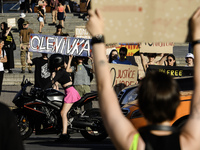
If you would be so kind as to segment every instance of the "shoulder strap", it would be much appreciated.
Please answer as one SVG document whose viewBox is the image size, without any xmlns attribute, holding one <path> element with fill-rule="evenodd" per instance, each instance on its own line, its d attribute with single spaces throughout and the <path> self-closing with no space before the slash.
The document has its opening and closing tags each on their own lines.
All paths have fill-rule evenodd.
<svg viewBox="0 0 200 150">
<path fill-rule="evenodd" d="M 155 125 L 148 125 L 150 126 L 146 126 L 139 129 L 139 131 L 144 132 L 144 131 L 149 132 L 152 130 L 158 130 L 167 131 L 176 132 L 180 131 L 176 128 L 171 126 Z"/>
<path fill-rule="evenodd" d="M 137 150 L 138 142 L 139 137 L 139 133 L 138 133 L 134 135 L 133 140 L 133 141 L 130 148 L 128 149 L 131 150 Z"/>
<path fill-rule="evenodd" d="M 149 125 L 144 127 L 143 127 L 138 130 L 146 145 L 146 149 L 151 150 L 153 150 L 153 148 L 151 144 L 148 140 L 148 139 L 145 138 L 145 134 L 143 133 L 148 133 L 146 134 L 150 133 L 151 130 L 156 130 L 169 131 L 174 132 L 172 133 L 179 132 L 179 130 L 177 128 L 169 126 L 155 125 Z"/>
</svg>

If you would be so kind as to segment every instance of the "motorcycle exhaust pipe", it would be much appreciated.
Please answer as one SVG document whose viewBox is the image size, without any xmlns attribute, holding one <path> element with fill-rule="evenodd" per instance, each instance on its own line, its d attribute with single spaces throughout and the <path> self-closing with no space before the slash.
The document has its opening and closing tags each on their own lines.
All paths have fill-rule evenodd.
<svg viewBox="0 0 200 150">
<path fill-rule="evenodd" d="M 96 127 L 96 124 L 92 122 L 88 122 L 78 121 L 73 121 L 72 125 L 73 123 L 73 127 L 81 128 L 90 127 Z"/>
</svg>

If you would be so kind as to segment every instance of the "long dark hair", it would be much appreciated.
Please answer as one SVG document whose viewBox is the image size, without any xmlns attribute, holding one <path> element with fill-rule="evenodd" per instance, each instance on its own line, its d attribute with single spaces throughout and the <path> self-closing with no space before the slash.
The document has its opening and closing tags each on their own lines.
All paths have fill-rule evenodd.
<svg viewBox="0 0 200 150">
<path fill-rule="evenodd" d="M 167 57 L 167 61 L 169 57 L 172 57 L 174 61 L 175 60 L 174 64 L 172 65 L 175 66 L 176 66 L 176 60 L 174 55 L 173 54 L 169 54 Z M 168 61 L 167 64 L 168 66 Z"/>
<path fill-rule="evenodd" d="M 116 51 L 118 55 L 118 51 L 115 49 L 114 49 L 110 52 L 109 57 L 109 63 L 112 63 L 112 52 Z"/>
<path fill-rule="evenodd" d="M 6 32 L 7 28 L 8 30 L 8 24 L 6 22 L 2 22 L 1 25 L 3 24 L 4 25 L 4 29 L 1 28 L 1 30 L 4 32 L 2 33 Z"/>
</svg>

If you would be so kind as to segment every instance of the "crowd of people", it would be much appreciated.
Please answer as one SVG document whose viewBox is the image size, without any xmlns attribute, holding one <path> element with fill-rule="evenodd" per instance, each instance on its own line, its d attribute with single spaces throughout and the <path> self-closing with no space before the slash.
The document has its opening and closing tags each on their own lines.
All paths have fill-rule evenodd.
<svg viewBox="0 0 200 150">
<path fill-rule="evenodd" d="M 32 59 L 33 53 L 28 51 L 29 47 L 29 40 L 30 34 L 35 32 L 29 26 L 29 22 L 24 19 L 25 13 L 34 11 L 32 9 L 36 2 L 30 4 L 25 0 L 24 2 L 25 8 L 18 21 L 20 41 L 21 73 L 25 73 L 26 64 L 28 64 L 28 72 L 33 74 L 32 65 L 35 65 L 35 87 L 45 89 L 51 87 L 55 87 L 58 91 L 60 83 L 65 93 L 61 113 L 63 129 L 58 141 L 67 141 L 70 137 L 67 131 L 67 122 L 68 124 L 67 114 L 74 103 L 79 100 L 86 93 L 91 92 L 90 85 L 92 73 L 96 73 L 97 84 L 101 114 L 108 133 L 117 149 L 134 149 L 134 147 L 143 150 L 149 145 L 155 149 L 167 141 L 170 143 L 174 142 L 176 144 L 168 145 L 167 149 L 180 149 L 183 147 L 186 149 L 199 149 L 200 147 L 198 140 L 200 135 L 199 128 L 199 96 L 200 81 L 199 72 L 200 60 L 199 43 L 200 23 L 200 8 L 195 12 L 192 18 L 193 29 L 192 27 L 193 47 L 195 54 L 189 53 L 185 56 L 186 67 L 194 67 L 195 72 L 194 74 L 195 86 L 192 105 L 191 106 L 191 114 L 187 122 L 182 131 L 174 132 L 170 127 L 169 121 L 173 119 L 177 108 L 179 104 L 179 95 L 178 86 L 175 82 L 172 77 L 162 73 L 154 72 L 147 73 L 140 83 L 138 91 L 138 101 L 140 109 L 147 121 L 149 126 L 156 126 L 155 132 L 145 128 L 142 130 L 137 131 L 134 127 L 122 114 L 119 106 L 116 94 L 111 85 L 110 71 L 107 63 L 129 65 L 133 65 L 126 57 L 128 51 L 126 47 L 121 47 L 118 52 L 115 48 L 111 51 L 108 59 L 106 56 L 106 47 L 103 39 L 95 43 L 96 37 L 104 34 L 103 27 L 103 20 L 98 9 L 94 11 L 89 10 L 90 19 L 87 24 L 87 28 L 92 36 L 92 44 L 93 48 L 92 53 L 95 58 L 75 57 L 74 59 L 72 55 L 66 57 L 61 54 L 53 54 L 48 59 L 48 54 L 42 53 L 42 57 Z M 14 63 L 13 50 L 14 40 L 11 31 L 11 27 L 8 27 L 7 23 L 2 22 L 1 25 L 0 53 L 0 95 L 2 86 L 4 72 L 13 73 Z M 52 11 L 52 21 L 55 25 L 58 18 L 59 23 L 56 27 L 56 31 L 55 36 L 70 36 L 62 32 L 64 26 L 63 21 L 66 15 L 66 8 L 71 12 L 68 1 L 63 2 L 56 0 L 51 0 L 50 4 L 53 8 Z M 156 62 L 157 53 L 147 53 L 148 62 L 147 63 L 143 53 L 140 53 L 141 61 L 144 71 L 151 65 L 177 66 L 176 59 L 173 54 L 161 54 L 161 59 Z M 44 26 L 45 18 L 45 6 L 49 3 L 44 1 L 39 4 L 38 17 L 40 27 L 39 34 Z M 164 125 L 169 130 L 165 131 L 160 131 Z M 83 109 L 88 109 L 92 108 L 91 103 Z M 154 139 L 159 140 L 160 143 L 155 144 Z M 159 106 L 158 108 L 153 106 Z"/>
</svg>

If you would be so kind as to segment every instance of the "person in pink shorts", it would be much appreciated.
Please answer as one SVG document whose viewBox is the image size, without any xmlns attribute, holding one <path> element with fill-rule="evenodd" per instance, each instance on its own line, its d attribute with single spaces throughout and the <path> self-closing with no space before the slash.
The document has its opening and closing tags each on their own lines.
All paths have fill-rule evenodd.
<svg viewBox="0 0 200 150">
<path fill-rule="evenodd" d="M 70 109 L 74 103 L 81 99 L 80 95 L 79 94 L 72 85 L 72 80 L 71 82 L 70 74 L 67 72 L 66 71 L 64 67 L 64 56 L 61 54 L 52 54 L 49 59 L 49 63 L 48 65 L 50 72 L 55 72 L 55 75 L 51 82 L 45 86 L 49 86 L 49 84 L 54 84 L 56 81 L 60 83 L 62 86 L 65 92 L 65 94 L 63 106 L 61 112 L 62 122 L 63 128 L 62 133 L 58 139 L 58 141 L 67 141 L 70 137 L 68 133 L 67 135 L 67 129 L 68 123 L 67 114 Z"/>
</svg>

